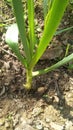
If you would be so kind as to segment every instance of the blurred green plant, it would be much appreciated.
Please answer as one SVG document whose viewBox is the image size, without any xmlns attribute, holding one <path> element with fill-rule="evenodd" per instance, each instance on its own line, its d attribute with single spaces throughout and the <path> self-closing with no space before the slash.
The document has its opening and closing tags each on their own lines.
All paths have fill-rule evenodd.
<svg viewBox="0 0 73 130">
<path fill-rule="evenodd" d="M 34 21 L 35 17 L 34 0 L 27 0 L 28 19 L 28 28 L 29 32 L 27 34 L 26 28 L 26 24 L 24 19 L 24 15 L 22 2 L 21 0 L 12 0 L 13 10 L 14 8 L 14 13 L 16 18 L 17 24 L 14 24 L 9 27 L 6 33 L 6 41 L 8 44 L 12 49 L 18 58 L 24 66 L 26 69 L 26 84 L 23 86 L 27 89 L 31 89 L 32 87 L 32 81 L 33 77 L 38 76 L 36 75 L 44 74 L 53 70 L 61 66 L 62 65 L 66 64 L 68 62 L 73 59 L 73 53 L 70 55 L 66 57 L 57 63 L 47 68 L 42 70 L 34 71 L 34 68 L 36 64 L 40 58 L 43 54 L 52 39 L 52 38 L 55 34 L 55 31 L 57 35 L 58 33 L 56 30 L 60 22 L 65 10 L 67 5 L 69 1 L 70 0 L 54 0 L 51 8 L 49 12 L 48 10 L 46 17 L 45 16 L 44 29 L 41 38 L 40 37 L 38 45 L 39 46 L 35 47 L 37 40 L 36 41 L 35 29 L 35 25 Z M 22 42 L 22 43 L 24 51 L 24 56 L 20 53 L 18 41 L 18 36 L 19 34 Z"/>
<path fill-rule="evenodd" d="M 7 5 L 12 6 L 12 0 L 3 0 L 5 1 Z"/>
<path fill-rule="evenodd" d="M 50 11 L 51 8 L 53 3 L 53 0 L 43 0 L 43 8 L 44 20 L 47 14 L 49 10 Z"/>
</svg>

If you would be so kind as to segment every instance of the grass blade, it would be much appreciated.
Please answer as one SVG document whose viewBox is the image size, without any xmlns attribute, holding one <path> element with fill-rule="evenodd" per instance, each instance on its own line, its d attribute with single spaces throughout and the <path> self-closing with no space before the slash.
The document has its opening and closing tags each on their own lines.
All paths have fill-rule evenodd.
<svg viewBox="0 0 73 130">
<path fill-rule="evenodd" d="M 55 0 L 49 0 L 49 10 L 50 10 L 54 1 Z"/>
<path fill-rule="evenodd" d="M 48 12 L 48 0 L 43 0 L 43 8 L 44 18 L 44 20 Z"/>
<path fill-rule="evenodd" d="M 45 69 L 33 72 L 32 73 L 33 77 L 39 75 L 44 74 L 51 71 L 56 69 L 65 64 L 72 60 L 73 60 L 73 53 L 63 59 L 57 63 L 53 65 L 52 66 Z"/>
<path fill-rule="evenodd" d="M 12 0 L 13 7 L 16 18 L 17 23 L 20 35 L 22 42 L 25 54 L 26 57 L 28 62 L 30 61 L 31 57 L 30 56 L 29 45 L 27 41 L 25 30 L 24 16 L 23 18 L 24 14 L 23 12 L 22 1 L 20 0 Z"/>
<path fill-rule="evenodd" d="M 58 0 L 54 0 L 51 10 L 50 11 L 50 15 L 48 12 L 47 17 L 47 23 L 44 30 L 43 35 L 41 39 L 36 52 L 31 62 L 30 66 L 33 67 L 37 62 L 40 58 L 46 49 L 46 48 L 50 42 L 57 28 L 64 13 L 64 11 L 67 5 L 69 0 L 62 0 L 64 1 Z"/>
<path fill-rule="evenodd" d="M 27 67 L 27 63 L 25 58 L 22 56 L 19 50 L 18 43 L 18 29 L 17 24 L 12 24 L 12 25 L 8 27 L 8 29 L 6 33 L 5 40 L 6 42 L 14 52 L 18 58 L 25 67 Z"/>
<path fill-rule="evenodd" d="M 28 11 L 28 15 L 29 25 L 29 34 L 30 44 L 31 56 L 33 53 L 34 45 L 36 41 L 35 36 L 35 31 L 34 18 L 34 0 L 27 0 Z"/>
<path fill-rule="evenodd" d="M 58 35 L 62 33 L 70 30 L 73 29 L 73 26 L 69 27 L 67 27 L 67 28 L 56 31 L 55 35 Z"/>
</svg>

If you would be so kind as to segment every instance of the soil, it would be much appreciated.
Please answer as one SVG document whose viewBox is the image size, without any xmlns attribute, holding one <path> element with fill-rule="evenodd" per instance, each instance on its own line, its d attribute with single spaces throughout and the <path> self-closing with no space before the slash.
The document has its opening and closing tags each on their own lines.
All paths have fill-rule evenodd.
<svg viewBox="0 0 73 130">
<path fill-rule="evenodd" d="M 51 72 L 44 75 L 39 76 L 33 79 L 33 86 L 32 90 L 28 92 L 24 89 L 23 84 L 24 84 L 26 79 L 25 74 L 26 74 L 24 66 L 19 62 L 17 58 L 13 53 L 5 42 L 5 36 L 6 28 L 2 26 L 0 34 L 0 130 L 73 130 L 73 70 L 68 70 L 68 65 L 72 63 L 70 61 L 70 63 L 59 68 Z M 41 69 L 42 68 L 46 68 L 46 67 L 55 63 L 64 57 L 68 40 L 71 41 L 73 40 L 73 30 L 71 30 L 54 37 L 50 46 L 51 47 L 48 47 L 46 51 L 42 57 L 39 61 L 35 68 L 35 70 Z M 12 23 L 15 19 L 13 14 L 11 10 L 11 6 L 8 4 L 3 0 L 1 1 L 0 2 L 1 9 L 2 11 L 0 16 L 1 18 L 1 22 L 8 25 L 8 24 Z M 67 27 L 72 26 L 73 22 L 73 10 L 69 6 L 66 11 L 59 27 L 59 29 Z M 73 49 L 73 45 L 69 45 L 71 46 L 68 54 L 72 53 Z M 40 20 L 40 24 L 42 24 L 42 23 Z M 41 10 L 41 6 L 39 9 Z"/>
</svg>

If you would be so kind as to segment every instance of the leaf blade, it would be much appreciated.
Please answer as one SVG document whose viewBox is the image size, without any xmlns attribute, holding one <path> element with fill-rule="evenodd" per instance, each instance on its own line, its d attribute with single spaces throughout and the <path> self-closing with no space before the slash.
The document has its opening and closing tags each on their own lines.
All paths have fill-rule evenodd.
<svg viewBox="0 0 73 130">
<path fill-rule="evenodd" d="M 20 0 L 12 0 L 13 7 L 16 19 L 19 31 L 22 42 L 25 54 L 27 58 L 28 63 L 29 62 L 31 58 L 30 55 L 29 44 L 26 37 L 26 31 L 25 27 L 24 16 L 23 18 L 24 15 L 23 10 L 22 1 Z"/>
<path fill-rule="evenodd" d="M 54 70 L 67 63 L 72 60 L 73 60 L 73 53 L 68 56 L 62 59 L 62 60 L 51 66 L 46 68 L 46 69 L 39 70 L 34 72 L 32 72 L 33 77 L 39 75 L 45 74 Z M 72 65 L 72 67 L 73 67 L 73 66 Z"/>
<path fill-rule="evenodd" d="M 29 25 L 29 34 L 30 44 L 31 56 L 33 53 L 33 51 L 36 40 L 35 34 L 35 30 L 34 17 L 34 0 L 27 0 L 28 11 L 28 15 Z"/>
<path fill-rule="evenodd" d="M 19 34 L 17 24 L 13 24 L 10 26 L 9 27 L 6 33 L 5 40 L 6 42 L 14 52 L 18 58 L 25 67 L 27 67 L 27 63 L 26 60 L 21 54 L 19 50 L 18 43 L 18 32 Z"/>
<path fill-rule="evenodd" d="M 34 55 L 32 60 L 30 64 L 30 66 L 32 66 L 33 67 L 38 61 L 44 52 L 48 45 L 49 43 L 50 45 L 50 42 L 58 26 L 63 15 L 65 9 L 67 5 L 69 0 L 62 0 L 64 1 L 58 0 L 54 0 L 53 4 L 50 11 L 47 15 L 47 23 L 44 30 L 42 38 L 41 37 L 40 42 L 36 51 L 35 55 Z"/>
</svg>

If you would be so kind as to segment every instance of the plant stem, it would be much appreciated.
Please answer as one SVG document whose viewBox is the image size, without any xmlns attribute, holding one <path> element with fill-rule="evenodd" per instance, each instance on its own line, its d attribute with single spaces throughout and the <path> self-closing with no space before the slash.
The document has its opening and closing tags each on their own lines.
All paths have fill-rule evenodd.
<svg viewBox="0 0 73 130">
<path fill-rule="evenodd" d="M 69 51 L 70 45 L 68 42 L 66 49 L 65 56 L 66 57 L 67 56 Z"/>
<path fill-rule="evenodd" d="M 24 85 L 25 89 L 30 90 L 32 86 L 32 69 L 27 69 L 26 72 L 26 84 Z"/>
</svg>

